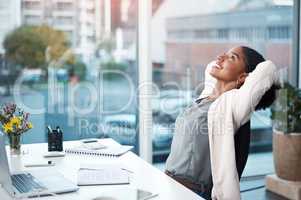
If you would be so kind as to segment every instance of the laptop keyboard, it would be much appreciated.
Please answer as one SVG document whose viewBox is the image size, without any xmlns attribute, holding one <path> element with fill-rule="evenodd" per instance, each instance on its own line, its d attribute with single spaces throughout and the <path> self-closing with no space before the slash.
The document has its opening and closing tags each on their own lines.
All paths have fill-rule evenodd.
<svg viewBox="0 0 301 200">
<path fill-rule="evenodd" d="M 23 173 L 25 174 L 16 174 L 11 176 L 13 186 L 21 193 L 25 193 L 32 192 L 36 191 L 43 190 L 46 188 L 44 187 L 36 181 L 32 175 L 28 173 Z"/>
</svg>

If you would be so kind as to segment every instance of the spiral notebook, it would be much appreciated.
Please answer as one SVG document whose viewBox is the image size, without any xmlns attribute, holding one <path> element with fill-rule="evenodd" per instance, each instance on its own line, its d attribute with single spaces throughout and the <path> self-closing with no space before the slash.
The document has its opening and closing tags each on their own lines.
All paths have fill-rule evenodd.
<svg viewBox="0 0 301 200">
<path fill-rule="evenodd" d="M 133 146 L 125 145 L 106 145 L 100 144 L 102 148 L 96 149 L 94 144 L 94 148 L 92 148 L 92 149 L 85 145 L 81 145 L 77 147 L 69 148 L 65 149 L 66 154 L 67 153 L 83 155 L 90 155 L 101 156 L 116 157 L 120 156 L 133 149 Z"/>
</svg>

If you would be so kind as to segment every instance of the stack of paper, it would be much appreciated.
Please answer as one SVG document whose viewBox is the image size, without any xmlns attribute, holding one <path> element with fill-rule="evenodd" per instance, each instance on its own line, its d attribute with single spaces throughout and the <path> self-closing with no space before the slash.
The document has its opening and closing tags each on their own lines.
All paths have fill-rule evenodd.
<svg viewBox="0 0 301 200">
<path fill-rule="evenodd" d="M 95 198 L 92 198 L 92 200 L 103 200 L 107 199 L 108 200 L 125 200 L 123 199 L 130 200 L 148 200 L 158 196 L 158 193 L 153 193 L 148 191 L 135 188 L 131 188 L 130 186 L 128 187 L 126 187 L 118 188 L 118 192 L 116 192 L 116 189 L 105 190 L 102 195 Z"/>
<path fill-rule="evenodd" d="M 123 184 L 129 184 L 129 178 L 128 171 L 123 168 L 115 164 L 92 165 L 81 165 L 81 166 L 78 172 L 78 184 L 79 186 L 90 185 L 102 185 Z"/>
</svg>

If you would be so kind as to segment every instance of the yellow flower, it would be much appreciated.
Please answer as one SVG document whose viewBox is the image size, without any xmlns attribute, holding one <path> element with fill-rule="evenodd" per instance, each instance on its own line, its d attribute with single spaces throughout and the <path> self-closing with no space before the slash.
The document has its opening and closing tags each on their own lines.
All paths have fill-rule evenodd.
<svg viewBox="0 0 301 200">
<path fill-rule="evenodd" d="M 13 117 L 10 122 L 11 122 L 12 125 L 16 125 L 16 127 L 19 127 L 21 125 L 21 121 L 19 117 Z"/>
<path fill-rule="evenodd" d="M 8 134 L 9 133 L 13 131 L 13 128 L 11 123 L 9 122 L 3 125 L 4 131 L 4 132 Z"/>
<path fill-rule="evenodd" d="M 33 126 L 32 123 L 28 123 L 27 127 L 30 129 L 34 127 Z"/>
</svg>

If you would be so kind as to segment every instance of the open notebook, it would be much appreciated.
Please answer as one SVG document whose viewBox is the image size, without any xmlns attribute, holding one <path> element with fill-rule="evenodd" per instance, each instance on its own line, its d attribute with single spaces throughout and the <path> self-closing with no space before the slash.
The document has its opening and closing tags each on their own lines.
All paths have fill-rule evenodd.
<svg viewBox="0 0 301 200">
<path fill-rule="evenodd" d="M 78 146 L 71 148 L 64 149 L 66 153 L 89 155 L 102 156 L 116 157 L 120 156 L 133 149 L 133 146 L 116 144 L 110 144 L 102 142 L 105 140 L 98 140 L 98 142 L 91 144 L 83 144 L 83 143 Z"/>
</svg>

